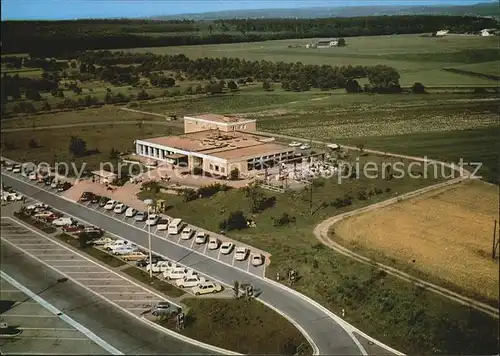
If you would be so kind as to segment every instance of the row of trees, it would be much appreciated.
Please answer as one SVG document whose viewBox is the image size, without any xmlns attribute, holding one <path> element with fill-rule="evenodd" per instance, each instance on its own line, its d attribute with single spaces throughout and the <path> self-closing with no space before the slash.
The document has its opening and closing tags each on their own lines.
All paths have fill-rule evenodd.
<svg viewBox="0 0 500 356">
<path fill-rule="evenodd" d="M 294 38 L 338 37 L 384 35 L 433 32 L 444 29 L 460 32 L 472 32 L 487 28 L 494 28 L 498 25 L 495 19 L 461 16 L 440 16 L 417 15 L 413 16 L 379 16 L 344 18 L 289 19 L 242 19 L 226 20 L 213 26 L 205 22 L 193 23 L 165 24 L 165 22 L 148 22 L 146 26 L 143 21 L 125 20 L 125 23 L 96 21 L 88 20 L 83 28 L 78 22 L 63 21 L 59 22 L 43 22 L 5 21 L 1 23 L 3 38 L 2 49 L 4 53 L 36 53 L 46 56 L 77 50 L 147 47 L 250 42 Z M 135 35 L 139 33 L 157 32 L 171 33 L 176 35 L 160 36 Z M 198 31 L 201 35 L 192 35 Z M 220 32 L 213 33 L 214 28 Z"/>
</svg>

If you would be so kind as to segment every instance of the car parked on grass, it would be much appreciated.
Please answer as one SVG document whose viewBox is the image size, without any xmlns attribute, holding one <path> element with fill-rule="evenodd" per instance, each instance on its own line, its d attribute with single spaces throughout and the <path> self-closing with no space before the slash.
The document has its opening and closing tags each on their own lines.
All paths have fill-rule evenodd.
<svg viewBox="0 0 500 356">
<path fill-rule="evenodd" d="M 134 218 L 136 222 L 137 221 L 140 222 L 144 222 L 147 218 L 148 215 L 147 212 L 137 212 L 137 213 Z"/>
<path fill-rule="evenodd" d="M 126 210 L 125 215 L 127 217 L 133 217 L 137 214 L 137 210 L 134 208 L 130 207 Z"/>
<path fill-rule="evenodd" d="M 192 291 L 196 295 L 200 295 L 220 292 L 223 288 L 220 284 L 213 282 L 209 281 L 207 282 L 203 282 L 194 287 Z"/>
<path fill-rule="evenodd" d="M 52 221 L 52 224 L 56 226 L 60 226 L 61 227 L 67 225 L 71 225 L 75 223 L 75 222 L 72 218 L 68 217 L 61 217 Z"/>
<path fill-rule="evenodd" d="M 126 205 L 122 203 L 118 203 L 114 208 L 113 211 L 114 213 L 121 214 L 125 212 L 127 208 L 127 206 Z"/>
<path fill-rule="evenodd" d="M 118 246 L 110 251 L 115 255 L 127 255 L 132 253 L 133 252 L 138 251 L 138 247 L 133 245 L 125 245 L 121 246 Z"/>
<path fill-rule="evenodd" d="M 114 200 L 108 200 L 104 206 L 104 209 L 107 210 L 113 210 L 117 204 L 117 203 L 119 203 Z"/>
<path fill-rule="evenodd" d="M 181 239 L 183 240 L 187 240 L 191 239 L 195 232 L 194 230 L 188 227 L 187 227 L 183 229 L 181 233 Z"/>
<path fill-rule="evenodd" d="M 154 226 L 159 223 L 160 217 L 160 216 L 156 214 L 153 214 L 149 215 L 146 221 L 146 225 L 153 226 Z"/>
<path fill-rule="evenodd" d="M 208 249 L 211 250 L 215 250 L 219 248 L 221 241 L 215 237 L 210 237 L 209 240 L 208 245 Z"/>
<path fill-rule="evenodd" d="M 256 267 L 262 265 L 264 262 L 264 257 L 263 255 L 259 253 L 254 253 L 256 254 L 252 254 L 251 259 L 251 264 Z"/>
<path fill-rule="evenodd" d="M 196 234 L 195 241 L 196 244 L 205 244 L 207 242 L 208 238 L 208 234 L 204 232 L 201 231 Z"/>
<path fill-rule="evenodd" d="M 104 196 L 102 197 L 101 198 L 99 202 L 99 206 L 102 207 L 106 206 L 106 205 L 110 199 L 110 198 Z"/>
<path fill-rule="evenodd" d="M 170 224 L 170 220 L 167 218 L 161 218 L 158 223 L 157 225 L 157 229 L 160 231 L 164 231 L 168 229 L 168 225 Z"/>
<path fill-rule="evenodd" d="M 124 261 L 138 261 L 144 259 L 147 255 L 144 253 L 140 251 L 135 251 L 128 254 L 123 255 L 122 257 Z"/>
<path fill-rule="evenodd" d="M 183 278 L 188 275 L 194 274 L 193 270 L 191 270 L 185 267 L 179 266 L 178 267 L 170 268 L 163 272 L 163 277 L 167 280 L 174 280 L 178 279 Z"/>
<path fill-rule="evenodd" d="M 249 249 L 248 249 L 244 247 L 237 247 L 235 253 L 235 259 L 238 261 L 243 261 L 248 257 L 249 253 Z"/>
<path fill-rule="evenodd" d="M 176 285 L 181 288 L 191 288 L 196 286 L 201 283 L 203 283 L 207 281 L 204 276 L 199 276 L 195 274 L 190 274 L 192 275 L 187 275 L 185 276 L 181 279 L 177 279 L 176 281 Z"/>
<path fill-rule="evenodd" d="M 231 253 L 234 248 L 234 243 L 230 242 L 223 242 L 220 247 L 220 251 L 221 253 L 226 255 Z"/>
</svg>

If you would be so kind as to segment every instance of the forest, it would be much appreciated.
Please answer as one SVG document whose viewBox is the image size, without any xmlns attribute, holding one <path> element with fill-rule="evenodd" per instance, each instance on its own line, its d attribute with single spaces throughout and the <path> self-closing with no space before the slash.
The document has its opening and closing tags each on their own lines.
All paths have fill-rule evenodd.
<svg viewBox="0 0 500 356">
<path fill-rule="evenodd" d="M 3 53 L 28 53 L 37 56 L 58 56 L 67 51 L 84 50 L 109 49 L 208 44 L 233 43 L 299 38 L 369 36 L 421 33 L 431 33 L 443 29 L 459 33 L 475 33 L 485 28 L 494 28 L 499 25 L 495 19 L 466 16 L 442 16 L 416 15 L 414 16 L 379 16 L 344 18 L 288 19 L 241 19 L 206 21 L 181 20 L 173 21 L 129 20 L 87 20 L 65 21 L 5 21 L 1 23 Z"/>
</svg>

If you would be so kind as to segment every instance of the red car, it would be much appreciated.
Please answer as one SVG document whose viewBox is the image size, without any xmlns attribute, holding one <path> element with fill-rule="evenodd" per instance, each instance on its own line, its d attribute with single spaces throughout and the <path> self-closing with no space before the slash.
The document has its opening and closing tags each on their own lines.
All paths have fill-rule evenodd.
<svg viewBox="0 0 500 356">
<path fill-rule="evenodd" d="M 54 214 L 56 213 L 52 214 L 48 216 L 41 218 L 44 220 L 48 222 L 51 222 L 61 217 L 61 215 L 59 214 Z"/>
<path fill-rule="evenodd" d="M 85 226 L 81 225 L 66 225 L 62 227 L 62 229 L 64 232 L 73 233 L 78 233 L 82 232 L 85 228 Z"/>
</svg>

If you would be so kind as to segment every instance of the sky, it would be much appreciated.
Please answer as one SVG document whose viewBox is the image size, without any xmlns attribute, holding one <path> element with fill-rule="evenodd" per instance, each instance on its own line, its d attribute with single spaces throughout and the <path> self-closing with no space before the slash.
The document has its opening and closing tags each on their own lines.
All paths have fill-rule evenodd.
<svg viewBox="0 0 500 356">
<path fill-rule="evenodd" d="M 464 5 L 478 3 L 482 0 L 356 0 L 305 0 L 299 1 L 281 0 L 143 0 L 1 0 L 1 20 L 8 20 L 54 20 L 84 18 L 126 18 L 193 13 L 199 13 L 216 11 L 276 8 L 291 8 L 332 6 L 342 6 L 399 5 Z"/>
</svg>

